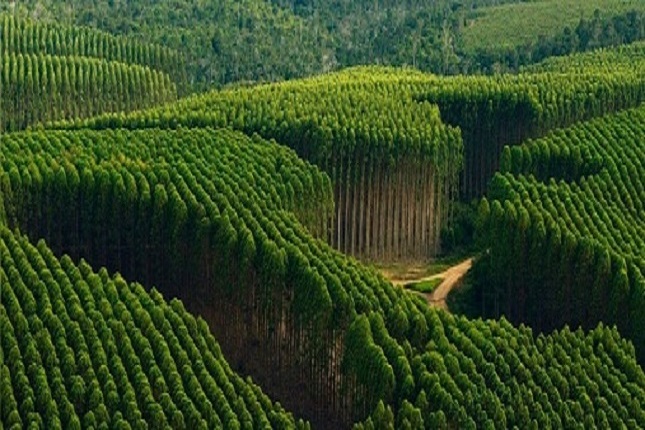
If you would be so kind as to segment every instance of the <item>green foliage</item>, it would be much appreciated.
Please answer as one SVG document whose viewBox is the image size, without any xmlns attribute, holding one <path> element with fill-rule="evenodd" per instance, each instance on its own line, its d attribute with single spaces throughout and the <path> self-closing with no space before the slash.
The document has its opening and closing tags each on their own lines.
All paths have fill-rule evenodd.
<svg viewBox="0 0 645 430">
<path fill-rule="evenodd" d="M 540 36 L 537 42 L 503 50 L 494 50 L 478 51 L 473 61 L 478 64 L 482 70 L 495 72 L 506 69 L 513 70 L 522 69 L 524 65 L 535 63 L 548 58 L 588 51 L 603 47 L 619 47 L 645 38 L 645 11 L 632 10 L 623 14 L 603 18 L 596 12 L 593 19 L 589 20 L 582 18 L 574 30 L 567 27 L 559 34 L 548 37 Z"/>
<path fill-rule="evenodd" d="M 626 68 L 639 69 L 645 56 L 645 42 L 636 42 L 631 44 L 623 45 L 609 49 L 598 49 L 590 52 L 582 53 L 566 56 L 550 58 L 537 64 L 523 68 L 523 71 L 527 73 L 544 72 L 567 73 L 584 73 L 591 68 L 608 73 L 612 73 L 622 68 Z"/>
<path fill-rule="evenodd" d="M 110 111 L 128 111 L 143 108 L 176 99 L 176 88 L 167 75 L 140 66 L 80 57 L 53 57 L 48 55 L 26 54 L 6 54 L 0 58 L 0 106 L 2 117 L 0 124 L 0 131 L 16 131 L 41 122 L 87 117 Z"/>
<path fill-rule="evenodd" d="M 561 32 L 567 27 L 573 29 L 578 25 L 581 19 L 591 20 L 596 13 L 599 17 L 613 17 L 633 10 L 641 13 L 645 12 L 645 7 L 639 0 L 588 0 L 583 2 L 576 0 L 538 0 L 498 6 L 477 10 L 471 19 L 467 19 L 463 32 L 463 49 L 467 52 L 474 52 L 478 50 L 513 48 L 537 42 L 539 37 L 547 37 Z"/>
<path fill-rule="evenodd" d="M 146 45 L 87 29 L 61 26 L 56 24 L 49 25 L 20 20 L 8 15 L 0 15 L 0 132 L 21 130 L 39 123 L 57 120 L 87 117 L 107 112 L 136 110 L 176 99 L 176 86 L 164 71 L 166 66 L 178 67 L 178 56 L 171 51 L 154 45 Z"/>
<path fill-rule="evenodd" d="M 2 347 L 15 352 L 14 360 L 1 368 L 0 378 L 2 382 L 0 420 L 5 428 L 40 422 L 47 428 L 73 428 L 105 426 L 112 417 L 118 428 L 184 426 L 183 417 L 192 417 L 210 427 L 221 427 L 223 418 L 232 415 L 231 408 L 242 400 L 248 406 L 254 425 L 277 425 L 279 421 L 266 419 L 276 413 L 289 428 L 302 427 L 278 405 L 269 402 L 259 406 L 255 394 L 260 389 L 233 373 L 218 351 L 219 347 L 208 330 L 190 329 L 204 324 L 173 303 L 154 299 L 139 284 L 127 284 L 120 276 L 100 278 L 84 263 L 76 265 L 67 257 L 58 260 L 42 241 L 35 247 L 27 238 L 0 227 L 1 271 L 3 282 L 0 322 Z M 38 309 L 26 306 L 29 301 L 38 302 Z M 110 397 L 122 398 L 114 402 L 106 402 Z"/>
<path fill-rule="evenodd" d="M 192 97 L 158 108 L 125 116 L 109 115 L 89 120 L 55 125 L 66 128 L 90 127 L 98 129 L 115 126 L 131 128 L 194 126 L 226 126 L 271 138 L 296 150 L 298 154 L 325 170 L 334 182 L 337 222 L 332 224 L 328 239 L 331 244 L 344 252 L 377 261 L 389 261 L 401 258 L 426 258 L 438 254 L 441 229 L 445 227 L 447 245 L 459 243 L 461 235 L 468 236 L 468 224 L 459 232 L 460 221 L 447 225 L 462 157 L 458 134 L 447 123 L 462 128 L 464 169 L 461 175 L 461 195 L 467 198 L 481 195 L 499 164 L 499 154 L 505 144 L 517 144 L 527 137 L 543 135 L 551 129 L 641 103 L 645 96 L 645 80 L 639 71 L 644 65 L 640 49 L 634 47 L 617 55 L 624 61 L 613 63 L 609 71 L 604 52 L 596 53 L 595 67 L 588 67 L 581 71 L 575 60 L 566 73 L 557 74 L 548 72 L 490 77 L 465 76 L 440 78 L 415 72 L 380 68 L 358 68 L 307 80 L 211 93 Z M 374 222 L 384 217 L 393 217 L 398 229 Z M 424 187 L 418 196 L 409 192 L 415 181 Z M 429 219 L 422 213 L 427 204 L 434 208 Z M 423 101 L 438 105 L 441 119 L 435 107 Z M 440 187 L 444 177 L 449 182 Z M 417 213 L 412 222 L 410 213 Z"/>
<path fill-rule="evenodd" d="M 499 174 L 494 178 L 489 197 L 493 206 L 503 203 L 503 211 L 497 217 L 483 210 L 479 233 L 490 250 L 489 274 L 494 275 L 500 288 L 495 291 L 495 300 L 512 320 L 528 322 L 539 330 L 549 330 L 567 323 L 575 326 L 592 327 L 599 321 L 617 325 L 623 334 L 635 342 L 641 362 L 644 356 L 642 331 L 643 319 L 643 274 L 645 270 L 645 226 L 643 218 L 643 142 L 645 138 L 645 108 L 639 108 L 580 124 L 571 128 L 552 132 L 542 139 L 526 142 L 521 148 L 524 156 L 512 159 L 505 174 Z M 497 232 L 501 229 L 508 229 L 509 240 L 501 241 Z M 523 213 L 523 218 L 512 216 L 511 210 Z M 535 163 L 525 163 L 526 154 L 533 159 Z"/>
<path fill-rule="evenodd" d="M 554 128 L 567 126 L 573 123 L 638 105 L 645 100 L 645 77 L 641 71 L 645 66 L 642 44 L 608 51 L 598 51 L 552 62 L 553 66 L 548 62 L 543 67 L 537 67 L 530 72 L 516 75 L 504 74 L 491 77 L 475 76 L 444 77 L 417 98 L 439 105 L 442 121 L 460 127 L 464 141 L 464 169 L 461 176 L 461 187 L 462 197 L 469 199 L 483 195 L 489 181 L 501 165 L 504 170 L 511 159 L 522 157 L 517 151 L 504 150 L 504 145 L 516 145 L 528 138 L 541 136 Z"/>
<path fill-rule="evenodd" d="M 213 329 L 242 328 L 222 337 L 227 342 L 247 341 L 260 315 L 292 316 L 279 334 L 299 339 L 297 349 L 283 351 L 275 336 L 264 362 L 272 374 L 283 372 L 280 362 L 303 361 L 304 392 L 327 401 L 330 416 L 346 424 L 366 420 L 364 425 L 462 427 L 484 426 L 513 427 L 546 419 L 576 424 L 604 410 L 612 426 L 634 420 L 638 426 L 645 421 L 639 405 L 645 394 L 645 375 L 636 363 L 634 348 L 613 330 L 601 326 L 587 333 L 565 330 L 537 337 L 526 327 L 515 328 L 506 321 L 468 320 L 428 308 L 423 300 L 391 286 L 374 273 L 315 239 L 293 216 L 294 208 L 308 206 L 298 198 L 320 203 L 329 198 L 329 188 L 294 196 L 287 188 L 322 174 L 284 148 L 226 130 L 178 129 L 31 132 L 3 135 L 0 162 L 2 177 L 19 175 L 20 180 L 10 180 L 6 203 L 12 225 L 46 238 L 54 249 L 86 250 L 93 260 L 121 269 L 127 268 L 129 252 L 145 256 L 135 267 L 147 267 L 159 279 L 181 282 L 182 290 L 163 285 L 165 290 L 216 298 L 229 311 Z M 159 293 L 108 275 L 106 269 L 95 274 L 86 262 L 75 263 L 68 257 L 57 259 L 42 240 L 35 249 L 25 237 L 1 230 L 3 291 L 2 304 L 8 317 L 0 318 L 3 346 L 21 421 L 37 420 L 53 427 L 59 415 L 62 427 L 72 422 L 101 423 L 106 415 L 138 427 L 144 422 L 182 422 L 189 428 L 240 426 L 250 418 L 235 399 L 242 395 L 247 409 L 255 404 L 244 384 L 228 370 L 221 352 L 204 323 L 195 322 L 178 300 L 168 305 Z M 261 399 L 265 420 L 257 409 L 247 411 L 253 421 L 294 426 L 281 408 Z M 204 290 L 189 276 L 194 267 L 208 271 Z M 237 317 L 246 297 L 256 297 L 244 317 Z M 48 380 L 59 368 L 65 391 Z M 46 413 L 49 395 L 57 401 L 59 413 Z M 495 201 L 490 212 L 504 214 L 508 207 Z M 203 266 L 195 266 L 204 253 L 214 256 Z M 51 348 L 39 333 L 44 330 L 52 340 Z M 241 363 L 252 363 L 252 356 L 238 356 Z M 330 385 L 325 372 L 332 372 L 334 384 Z M 68 345 L 58 340 L 64 329 Z M 53 350 L 60 361 L 47 360 Z M 261 278 L 254 276 L 256 268 L 266 274 Z M 276 270 L 259 269 L 275 263 Z"/>
<path fill-rule="evenodd" d="M 434 279 L 413 283 L 409 283 L 405 284 L 405 288 L 413 290 L 418 292 L 425 293 L 430 293 L 436 289 L 440 285 L 443 280 L 442 278 L 434 278 Z"/>
<path fill-rule="evenodd" d="M 478 0 L 448 1 L 337 0 L 332 2 L 277 0 L 226 0 L 215 2 L 196 2 L 165 0 L 114 1 L 97 3 L 92 0 L 74 0 L 63 3 L 51 0 L 23 0 L 0 4 L 1 11 L 47 23 L 50 28 L 58 28 L 54 23 L 95 28 L 114 34 L 171 48 L 185 59 L 185 70 L 174 53 L 160 56 L 162 69 L 171 75 L 183 94 L 184 69 L 190 88 L 207 89 L 228 84 L 241 85 L 309 76 L 351 66 L 369 64 L 409 66 L 434 73 L 449 74 L 478 71 L 498 71 L 501 67 L 516 70 L 520 65 L 534 63 L 550 55 L 558 55 L 643 39 L 642 3 L 637 0 L 573 1 Z M 490 46 L 509 45 L 507 49 L 490 51 Z M 595 8 L 600 10 L 597 22 L 591 19 Z M 136 46 L 148 46 L 140 41 Z"/>
<path fill-rule="evenodd" d="M 442 252 L 448 255 L 461 255 L 472 252 L 474 243 L 474 235 L 476 215 L 476 205 L 477 201 L 473 200 L 470 204 L 459 202 L 455 203 L 451 208 L 451 218 L 447 227 L 442 230 L 441 234 Z"/>
<path fill-rule="evenodd" d="M 492 248 L 482 259 L 492 270 L 496 311 L 503 306 L 512 320 L 523 320 L 525 315 L 579 322 L 590 331 L 562 329 L 543 336 L 501 320 L 469 320 L 429 308 L 421 298 L 392 286 L 373 271 L 329 247 L 320 238 L 349 253 L 388 258 L 436 253 L 442 223 L 448 218 L 462 163 L 462 132 L 442 121 L 463 126 L 467 152 L 467 185 L 478 191 L 494 168 L 502 144 L 643 102 L 642 51 L 639 47 L 542 65 L 545 71 L 514 76 L 440 78 L 415 72 L 378 68 L 358 68 L 309 80 L 208 93 L 152 110 L 57 125 L 73 130 L 11 133 L 0 136 L 0 286 L 0 348 L 0 422 L 2 427 L 101 428 L 309 428 L 229 368 L 224 355 L 246 374 L 259 378 L 283 403 L 313 421 L 363 428 L 535 428 L 568 426 L 645 427 L 645 377 L 636 357 L 641 354 L 644 295 L 641 155 L 643 108 L 557 132 L 535 143 L 503 150 L 503 174 L 496 177 L 478 209 L 477 238 Z M 107 61 L 97 50 L 116 41 L 116 57 L 143 64 L 136 43 L 99 35 L 100 44 L 82 43 L 93 32 L 12 22 L 3 27 L 22 48 L 3 54 L 2 75 L 4 104 L 19 113 L 6 129 L 14 130 L 41 120 L 82 117 L 101 107 L 82 103 L 100 80 L 122 86 L 99 99 L 109 110 L 142 107 L 155 95 L 175 96 L 167 74 L 141 66 Z M 140 2 L 111 2 L 80 19 L 102 21 L 116 10 L 124 16 L 122 31 L 142 32 L 128 12 L 181 22 L 202 39 L 217 25 L 195 26 L 189 15 L 205 20 L 220 12 L 244 32 L 208 35 L 215 55 L 263 45 L 248 35 L 267 30 L 254 17 L 280 16 L 278 24 L 293 29 L 310 19 L 305 3 L 289 5 L 298 17 L 271 5 L 250 1 L 197 4 L 190 10 L 161 1 L 144 9 Z M 214 78 L 211 59 L 195 66 L 205 81 L 286 74 L 283 63 L 266 61 L 268 69 L 248 72 L 262 55 L 249 49 L 248 63 L 232 61 Z M 32 50 L 39 31 L 73 56 L 49 56 Z M 19 108 L 51 94 L 56 115 L 33 119 L 35 110 Z M 208 317 L 210 323 L 192 318 L 180 300 L 165 301 L 159 292 L 125 280 L 133 278 L 179 298 Z M 425 23 L 441 23 L 443 41 L 450 45 L 451 29 L 443 2 Z M 630 336 L 636 347 L 612 328 L 596 324 L 598 314 Z M 303 50 L 307 49 L 307 35 L 321 29 L 307 25 L 300 33 Z M 591 310 L 571 303 L 591 296 Z M 35 246 L 17 231 L 45 240 Z M 91 65 L 113 65 L 101 76 Z M 296 46 L 285 32 L 275 32 L 289 46 Z M 444 67 L 451 59 L 451 46 L 444 46 Z M 229 49 L 223 39 L 245 40 Z M 141 77 L 142 92 L 128 78 Z M 508 118 L 516 120 L 517 129 L 508 131 Z M 348 63 L 365 54 L 347 53 Z M 486 136 L 479 149 L 473 136 Z M 547 286 L 544 301 L 534 297 Z M 378 1 L 368 12 L 378 17 Z M 462 2 L 467 9 L 483 3 Z M 202 54 L 203 44 L 189 55 Z"/>
<path fill-rule="evenodd" d="M 66 25 L 94 27 L 112 34 L 124 36 L 167 47 L 182 53 L 185 59 L 190 83 L 197 83 L 199 87 L 208 88 L 215 83 L 220 84 L 239 81 L 276 80 L 311 74 L 334 66 L 334 59 L 329 47 L 327 31 L 319 23 L 315 28 L 305 20 L 261 0 L 227 0 L 215 2 L 160 1 L 110 2 L 97 3 L 92 0 L 76 0 L 64 4 L 50 0 L 30 0 L 13 6 L 4 4 L 1 9 L 49 23 L 61 22 Z M 177 67 L 169 60 L 164 66 Z"/>
<path fill-rule="evenodd" d="M 413 99 L 435 85 L 438 78 L 413 71 L 384 68 L 357 68 L 304 80 L 247 88 L 212 92 L 187 98 L 158 108 L 127 115 L 107 115 L 85 121 L 54 124 L 53 127 L 73 128 L 88 127 L 99 129 L 107 127 L 123 127 L 133 129 L 154 127 L 173 128 L 182 126 L 201 127 L 228 127 L 276 141 L 293 149 L 302 157 L 326 171 L 333 183 L 336 218 L 329 231 L 321 232 L 331 245 L 344 252 L 369 260 L 390 261 L 405 258 L 424 260 L 438 253 L 440 228 L 449 220 L 451 202 L 454 198 L 462 156 L 462 145 L 459 131 L 442 123 L 436 106 L 418 102 Z M 383 221 L 389 217 L 392 223 Z"/>
<path fill-rule="evenodd" d="M 185 78 L 184 61 L 179 53 L 162 46 L 144 43 L 121 36 L 116 36 L 90 28 L 73 26 L 62 26 L 57 19 L 50 23 L 17 18 L 15 15 L 4 14 L 0 16 L 0 33 L 2 37 L 2 43 L 0 47 L 1 54 L 21 54 L 25 55 L 34 54 L 69 57 L 83 57 L 100 59 L 134 65 L 143 66 L 166 74 L 172 77 L 175 83 L 183 86 Z"/>
</svg>

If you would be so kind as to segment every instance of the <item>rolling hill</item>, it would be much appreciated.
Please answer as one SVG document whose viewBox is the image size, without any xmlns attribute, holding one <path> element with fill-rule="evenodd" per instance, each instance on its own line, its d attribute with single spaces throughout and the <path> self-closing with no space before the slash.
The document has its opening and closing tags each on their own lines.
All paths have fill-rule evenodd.
<svg viewBox="0 0 645 430">
<path fill-rule="evenodd" d="M 360 66 L 291 81 L 258 85 L 239 82 L 227 88 L 176 97 L 194 88 L 181 71 L 184 57 L 192 79 L 204 86 L 218 79 L 278 79 L 286 70 L 283 58 L 314 53 L 288 36 L 330 45 L 337 56 L 366 34 L 357 23 L 400 13 L 380 36 L 395 28 L 416 28 L 419 41 L 426 25 L 450 33 L 450 17 L 486 10 L 496 2 L 435 3 L 431 9 L 418 2 L 245 2 L 124 2 L 28 2 L 11 5 L 16 16 L 3 15 L 0 48 L 0 428 L 246 429 L 507 428 L 645 428 L 644 249 L 644 220 L 645 57 L 642 43 L 548 59 L 514 74 L 441 76 L 407 68 Z M 459 221 L 476 232 L 468 246 L 475 263 L 464 284 L 475 313 L 468 317 L 429 306 L 425 299 L 386 280 L 371 263 L 427 263 L 437 257 Z M 299 50 L 267 60 L 263 72 L 252 68 L 264 55 L 248 54 L 248 63 L 231 63 L 204 79 L 219 49 L 243 57 L 247 50 L 271 46 L 279 40 Z M 172 35 L 167 22 L 181 29 L 176 51 L 148 41 Z M 198 27 L 216 12 L 229 20 L 219 45 L 213 34 L 217 21 Z M 68 24 L 79 19 L 113 29 L 118 35 Z M 347 56 L 349 62 L 377 52 L 368 43 Z M 204 47 L 194 41 L 210 41 L 211 56 L 195 64 Z M 154 18 L 150 30 L 139 23 L 139 17 Z M 298 77 L 302 62 L 287 65 Z M 335 34 L 347 35 L 346 45 L 339 46 Z M 478 207 L 476 218 L 463 207 Z"/>
<path fill-rule="evenodd" d="M 551 55 L 560 55 L 636 41 L 645 37 L 642 2 L 635 0 L 590 1 L 568 0 L 564 2 L 551 1 L 491 0 L 441 1 L 343 0 L 325 1 L 257 0 L 198 2 L 167 0 L 153 1 L 149 0 L 102 2 L 75 0 L 63 3 L 50 0 L 26 0 L 0 4 L 1 11 L 43 22 L 90 27 L 171 48 L 183 54 L 190 89 L 205 90 L 226 84 L 277 81 L 309 76 L 358 65 L 408 66 L 432 73 L 446 74 L 516 70 L 522 65 L 535 63 Z"/>
</svg>

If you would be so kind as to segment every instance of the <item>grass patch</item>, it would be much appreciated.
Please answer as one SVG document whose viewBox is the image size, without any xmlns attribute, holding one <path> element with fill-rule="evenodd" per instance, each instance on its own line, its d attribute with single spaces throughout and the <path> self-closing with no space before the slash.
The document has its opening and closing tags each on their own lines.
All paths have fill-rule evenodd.
<svg viewBox="0 0 645 430">
<path fill-rule="evenodd" d="M 581 18 L 589 19 L 593 18 L 594 11 L 598 9 L 602 17 L 609 17 L 624 13 L 632 9 L 641 11 L 645 10 L 645 2 L 641 0 L 543 0 L 539 1 L 509 4 L 479 9 L 476 17 L 466 25 L 463 31 L 463 43 L 465 52 L 473 52 L 478 49 L 488 50 L 492 46 L 514 47 L 528 43 L 537 41 L 540 35 L 552 36 L 563 31 L 566 26 L 572 29 L 577 26 Z"/>
<path fill-rule="evenodd" d="M 392 281 L 410 281 L 434 275 L 442 272 L 450 268 L 452 264 L 441 261 L 436 261 L 431 263 L 423 264 L 416 263 L 412 264 L 401 263 L 389 264 L 375 265 L 374 268 L 381 273 L 388 279 Z"/>
<path fill-rule="evenodd" d="M 435 275 L 443 272 L 467 258 L 470 254 L 463 252 L 455 253 L 441 257 L 429 263 L 412 263 L 406 262 L 383 264 L 373 264 L 372 267 L 383 275 L 387 279 L 394 282 L 404 283 Z"/>
<path fill-rule="evenodd" d="M 417 283 L 410 283 L 405 285 L 405 289 L 410 289 L 418 292 L 425 293 L 431 293 L 443 282 L 443 278 L 434 278 L 434 279 L 422 281 Z"/>
</svg>

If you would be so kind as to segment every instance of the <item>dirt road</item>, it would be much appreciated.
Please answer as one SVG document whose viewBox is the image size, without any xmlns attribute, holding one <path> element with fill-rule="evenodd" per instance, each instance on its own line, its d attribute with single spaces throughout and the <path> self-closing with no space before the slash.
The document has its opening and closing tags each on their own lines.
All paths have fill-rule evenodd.
<svg viewBox="0 0 645 430">
<path fill-rule="evenodd" d="M 424 297 L 429 305 L 441 308 L 446 309 L 446 300 L 449 293 L 459 282 L 470 269 L 473 263 L 473 258 L 471 257 L 455 265 L 450 267 L 444 271 L 430 276 L 418 276 L 423 270 L 423 266 L 412 266 L 408 268 L 403 275 L 399 274 L 395 275 L 385 270 L 381 272 L 396 286 L 403 287 L 409 283 L 417 283 L 437 279 L 443 279 L 433 292 L 429 293 L 413 292 Z"/>
<path fill-rule="evenodd" d="M 472 266 L 473 258 L 470 258 L 452 267 L 441 273 L 428 278 L 429 279 L 440 277 L 444 279 L 432 293 L 424 294 L 429 304 L 443 309 L 447 309 L 446 302 L 447 297 L 450 292 L 458 283 L 470 269 Z"/>
</svg>

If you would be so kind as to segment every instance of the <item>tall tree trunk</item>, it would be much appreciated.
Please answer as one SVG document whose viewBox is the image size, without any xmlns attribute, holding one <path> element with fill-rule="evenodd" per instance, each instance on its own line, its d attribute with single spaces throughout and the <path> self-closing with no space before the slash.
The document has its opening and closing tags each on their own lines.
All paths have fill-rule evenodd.
<svg viewBox="0 0 645 430">
<path fill-rule="evenodd" d="M 400 258 L 406 258 L 408 253 L 409 241 L 408 230 L 409 208 L 409 202 L 410 188 L 409 179 L 411 175 L 409 160 L 403 160 L 403 168 L 401 173 L 402 177 L 401 181 L 402 185 L 401 194 L 401 224 L 400 228 L 401 232 L 401 245 Z"/>
<path fill-rule="evenodd" d="M 426 200 L 425 187 L 425 177 L 427 161 L 425 161 L 419 166 L 416 196 L 415 226 L 416 254 L 425 260 L 425 256 L 422 249 L 424 239 L 423 226 L 423 222 L 424 208 Z"/>
<path fill-rule="evenodd" d="M 383 206 L 386 191 L 384 186 L 385 174 L 382 162 L 378 161 L 376 162 L 377 188 L 373 195 L 375 207 L 374 226 L 374 255 L 376 259 L 383 259 L 383 254 L 384 227 L 383 220 Z"/>
<path fill-rule="evenodd" d="M 400 229 L 399 225 L 400 203 L 400 173 L 399 166 L 396 166 L 393 178 L 393 183 L 392 196 L 393 194 L 392 209 L 393 213 L 392 220 L 392 242 L 391 246 L 392 252 L 392 258 L 395 259 L 398 257 L 398 253 L 399 235 Z"/>
<path fill-rule="evenodd" d="M 414 244 L 413 231 L 413 211 L 414 207 L 412 198 L 414 194 L 414 188 L 413 179 L 416 173 L 413 169 L 414 167 L 412 161 L 408 159 L 408 169 L 406 173 L 406 218 L 405 235 L 406 239 L 405 250 L 405 255 L 408 259 L 414 255 L 413 248 Z"/>
<path fill-rule="evenodd" d="M 360 153 L 355 157 L 361 165 L 360 170 L 357 165 L 354 170 L 354 179 L 352 187 L 353 191 L 352 212 L 351 243 L 351 255 L 358 256 L 361 254 L 360 249 L 357 249 L 358 242 L 358 238 L 360 234 L 360 227 L 359 229 L 360 220 L 359 211 L 362 205 L 361 198 L 362 200 L 362 185 L 365 163 Z"/>
<path fill-rule="evenodd" d="M 419 215 L 419 222 L 420 240 L 419 244 L 420 252 L 425 259 L 427 256 L 427 244 L 428 238 L 427 229 L 428 225 L 427 220 L 429 208 L 429 204 L 431 197 L 428 185 L 429 169 L 428 163 L 424 163 L 422 168 L 421 183 L 421 190 L 418 217 Z"/>
<path fill-rule="evenodd" d="M 443 199 L 442 180 L 438 175 L 435 179 L 436 188 L 435 195 L 435 213 L 433 226 L 434 230 L 433 234 L 434 236 L 433 249 L 432 251 L 434 256 L 438 253 L 439 245 L 441 218 L 442 220 L 442 211 Z"/>
<path fill-rule="evenodd" d="M 364 158 L 362 158 L 362 163 L 359 184 L 360 189 L 359 194 L 358 228 L 357 239 L 357 253 L 365 258 L 366 257 L 364 240 L 365 236 L 365 228 L 366 224 L 365 220 L 366 212 L 365 214 L 366 204 L 366 189 L 368 185 L 368 179 L 366 176 L 365 167 L 368 161 Z"/>
<path fill-rule="evenodd" d="M 394 180 L 393 175 L 389 166 L 387 166 L 386 179 L 386 200 L 384 203 L 383 212 L 384 234 L 383 258 L 388 261 L 391 260 L 391 249 L 393 241 L 392 237 L 393 229 L 392 230 L 393 225 L 392 221 L 393 217 L 392 209 L 393 203 L 393 197 L 392 192 Z"/>
<path fill-rule="evenodd" d="M 363 252 L 368 260 L 372 260 L 372 247 L 371 241 L 373 208 L 372 205 L 372 197 L 375 187 L 373 158 L 369 156 L 368 176 L 365 185 L 365 211 L 362 218 L 364 219 L 365 223 L 364 249 Z"/>
<path fill-rule="evenodd" d="M 350 249 L 351 231 L 352 226 L 351 223 L 351 205 L 353 186 L 352 182 L 353 164 L 354 158 L 353 154 L 347 154 L 346 161 L 346 182 L 345 193 L 343 229 L 343 253 L 349 253 Z"/>
<path fill-rule="evenodd" d="M 402 196 L 401 183 L 401 166 L 400 164 L 396 166 L 395 177 L 395 184 L 393 192 L 394 193 L 393 210 L 393 241 L 392 248 L 395 260 L 400 254 L 400 220 Z"/>
<path fill-rule="evenodd" d="M 417 163 L 410 159 L 410 167 L 408 183 L 408 235 L 407 233 L 408 241 L 408 255 L 416 259 L 418 255 L 416 252 L 415 221 L 415 211 L 416 207 L 415 202 L 415 198 L 417 191 L 417 180 L 419 175 Z"/>
<path fill-rule="evenodd" d="M 334 247 L 339 250 L 341 249 L 341 229 L 343 218 L 342 214 L 343 204 L 343 157 L 343 151 L 341 151 L 337 166 L 337 175 L 336 180 L 335 187 L 337 191 L 336 202 L 336 230 L 335 234 L 336 240 Z"/>
</svg>

